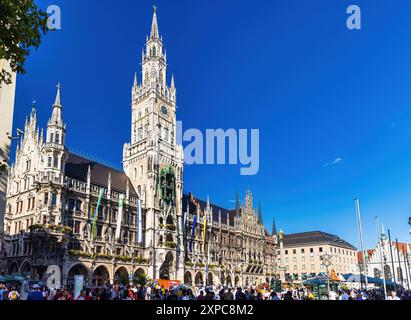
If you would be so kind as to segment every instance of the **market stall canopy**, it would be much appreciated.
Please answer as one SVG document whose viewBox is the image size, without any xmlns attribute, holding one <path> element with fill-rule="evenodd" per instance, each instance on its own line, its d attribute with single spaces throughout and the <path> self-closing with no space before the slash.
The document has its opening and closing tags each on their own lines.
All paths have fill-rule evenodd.
<svg viewBox="0 0 411 320">
<path fill-rule="evenodd" d="M 339 279 L 335 280 L 324 275 L 317 275 L 316 277 L 310 278 L 304 281 L 303 284 L 306 285 L 315 285 L 326 284 L 328 281 L 333 282 L 340 281 Z"/>
<path fill-rule="evenodd" d="M 365 283 L 365 276 L 363 275 L 357 275 L 351 273 L 343 275 L 345 282 L 356 283 Z M 374 284 L 383 285 L 383 279 L 376 278 L 367 276 L 367 282 L 370 284 Z M 386 280 L 386 284 L 389 285 L 394 285 L 394 282 L 390 280 Z M 399 285 L 398 283 L 397 286 Z"/>
</svg>

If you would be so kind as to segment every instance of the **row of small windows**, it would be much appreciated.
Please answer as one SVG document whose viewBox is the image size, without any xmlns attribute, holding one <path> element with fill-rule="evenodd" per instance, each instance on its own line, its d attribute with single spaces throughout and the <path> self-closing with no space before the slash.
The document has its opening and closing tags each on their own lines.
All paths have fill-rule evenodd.
<svg viewBox="0 0 411 320">
<path fill-rule="evenodd" d="M 172 144 L 174 143 L 174 133 L 172 130 L 170 134 L 170 129 L 166 127 L 164 128 L 160 126 L 159 129 L 160 134 L 160 138 Z M 137 130 L 135 126 L 134 133 L 134 138 L 138 141 L 140 141 L 148 137 L 148 125 L 145 125 L 143 131 L 143 127 L 139 127 Z"/>
<path fill-rule="evenodd" d="M 16 203 L 16 212 L 14 213 L 21 213 L 23 212 L 24 202 L 23 200 L 18 200 Z M 35 206 L 35 197 L 29 197 L 28 200 L 27 210 L 33 210 Z M 8 213 L 11 214 L 13 209 L 12 206 L 12 204 L 8 204 Z"/>
<path fill-rule="evenodd" d="M 47 167 L 51 168 L 55 168 L 58 169 L 58 156 L 49 156 L 47 160 Z M 63 168 L 63 161 L 61 161 L 61 168 Z"/>
<path fill-rule="evenodd" d="M 343 249 L 338 248 L 338 249 L 334 247 L 335 248 L 331 248 L 331 254 L 332 252 L 341 254 L 341 253 L 346 255 L 353 256 L 356 254 L 354 253 L 356 252 Z M 319 247 L 318 250 L 319 254 L 323 252 L 323 247 Z M 309 251 L 310 253 L 314 253 L 314 248 L 309 248 Z M 300 250 L 301 254 L 303 254 L 305 253 L 305 249 L 303 248 L 301 249 Z M 297 249 L 293 249 L 292 252 L 292 254 L 297 254 Z M 289 250 L 285 250 L 285 255 L 287 255 L 289 254 Z M 278 251 L 278 255 L 280 255 L 280 251 Z"/>
<path fill-rule="evenodd" d="M 48 141 L 49 143 L 64 144 L 64 139 L 60 139 L 60 133 L 58 132 L 50 132 L 49 137 L 49 141 Z M 64 137 L 63 134 L 62 137 Z"/>
</svg>

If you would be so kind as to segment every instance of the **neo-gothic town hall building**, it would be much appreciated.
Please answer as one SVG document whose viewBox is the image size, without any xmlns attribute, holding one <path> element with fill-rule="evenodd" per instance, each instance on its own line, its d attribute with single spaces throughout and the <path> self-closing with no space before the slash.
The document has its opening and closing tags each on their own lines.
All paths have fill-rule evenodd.
<svg viewBox="0 0 411 320">
<path fill-rule="evenodd" d="M 123 171 L 114 169 L 70 152 L 65 143 L 66 133 L 59 85 L 45 133 L 39 129 L 35 106 L 27 118 L 23 136 L 17 148 L 14 162 L 9 172 L 6 209 L 4 221 L 4 237 L 0 266 L 6 274 L 31 275 L 32 279 L 45 279 L 48 266 L 59 265 L 63 284 L 72 283 L 76 274 L 83 274 L 87 286 L 109 282 L 128 282 L 130 277 L 146 274 L 151 278 L 180 280 L 187 284 L 215 284 L 244 285 L 264 282 L 276 274 L 277 237 L 274 231 L 270 236 L 262 223 L 261 208 L 254 209 L 252 193 L 247 192 L 242 203 L 237 197 L 235 209 L 228 210 L 195 198 L 192 194 L 183 195 L 183 149 L 176 141 L 176 89 L 173 77 L 167 84 L 167 62 L 162 39 L 159 35 L 156 12 L 154 12 L 151 29 L 142 58 L 142 79 L 140 84 L 136 75 L 132 89 L 132 106 L 131 141 L 123 146 Z"/>
</svg>

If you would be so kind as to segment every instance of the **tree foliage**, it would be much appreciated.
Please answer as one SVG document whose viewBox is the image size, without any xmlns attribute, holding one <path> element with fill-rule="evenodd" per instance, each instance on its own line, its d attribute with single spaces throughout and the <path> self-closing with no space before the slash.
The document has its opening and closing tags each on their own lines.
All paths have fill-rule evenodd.
<svg viewBox="0 0 411 320">
<path fill-rule="evenodd" d="M 23 74 L 25 73 L 24 65 L 31 48 L 37 49 L 41 42 L 41 37 L 48 32 L 47 25 L 47 13 L 39 9 L 34 0 L 0 0 L 0 59 L 5 59 L 9 61 L 11 69 L 15 72 Z M 1 70 L 0 75 L 0 88 L 2 84 L 10 84 L 12 77 L 11 73 L 5 70 Z"/>
</svg>

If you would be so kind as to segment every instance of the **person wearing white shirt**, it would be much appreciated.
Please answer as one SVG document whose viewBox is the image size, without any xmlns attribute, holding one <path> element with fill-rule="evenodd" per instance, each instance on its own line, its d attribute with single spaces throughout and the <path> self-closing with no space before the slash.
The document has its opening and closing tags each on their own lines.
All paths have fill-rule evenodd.
<svg viewBox="0 0 411 320">
<path fill-rule="evenodd" d="M 391 291 L 390 297 L 389 295 L 387 299 L 388 300 L 400 300 L 400 299 L 397 295 L 396 291 Z"/>
</svg>

